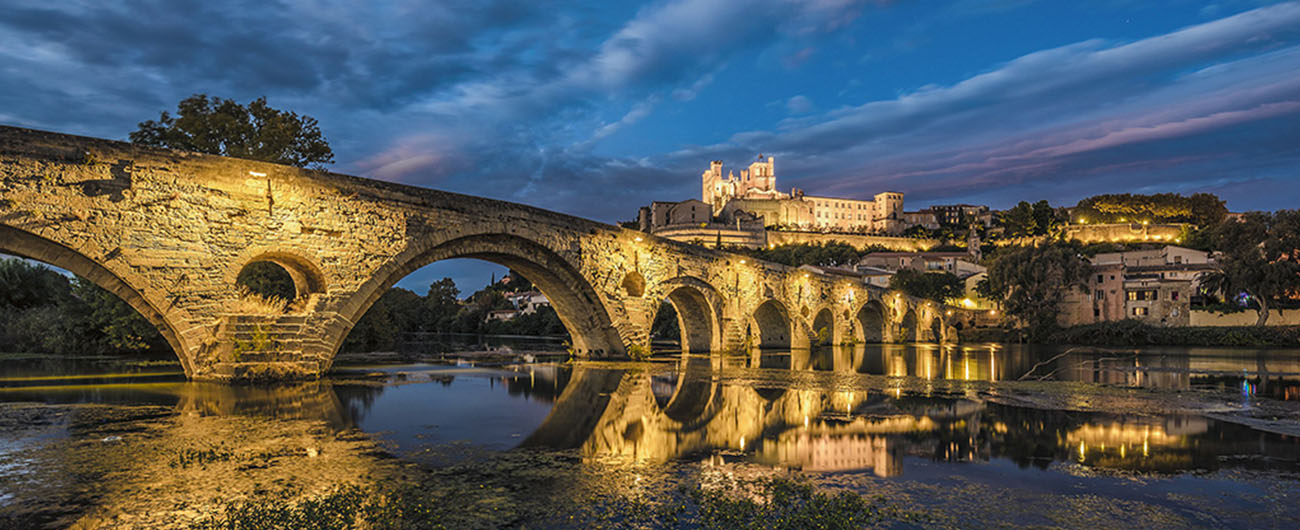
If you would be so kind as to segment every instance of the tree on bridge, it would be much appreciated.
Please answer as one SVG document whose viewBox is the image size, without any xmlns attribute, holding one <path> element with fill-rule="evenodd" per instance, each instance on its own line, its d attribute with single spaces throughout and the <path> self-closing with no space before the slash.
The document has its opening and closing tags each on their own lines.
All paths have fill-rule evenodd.
<svg viewBox="0 0 1300 530">
<path fill-rule="evenodd" d="M 299 167 L 319 168 L 333 162 L 333 153 L 314 118 L 269 107 L 264 96 L 252 101 L 246 106 L 229 99 L 211 98 L 203 94 L 196 94 L 179 102 L 175 117 L 164 110 L 158 120 L 148 120 L 138 124 L 138 129 L 129 135 L 131 142 L 138 144 L 256 160 Z"/>
</svg>

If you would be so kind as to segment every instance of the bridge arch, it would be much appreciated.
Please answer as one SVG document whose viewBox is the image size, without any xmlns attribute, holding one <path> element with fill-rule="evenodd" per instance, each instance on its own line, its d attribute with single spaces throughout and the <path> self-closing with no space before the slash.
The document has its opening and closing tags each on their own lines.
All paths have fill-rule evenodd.
<svg viewBox="0 0 1300 530">
<path fill-rule="evenodd" d="M 869 300 L 860 307 L 856 314 L 855 322 L 856 326 L 855 338 L 860 342 L 869 343 L 880 343 L 885 341 L 885 307 L 877 300 Z"/>
<path fill-rule="evenodd" d="M 823 306 L 815 312 L 812 320 L 810 341 L 813 346 L 825 346 L 835 344 L 839 335 L 832 309 L 828 306 Z"/>
<path fill-rule="evenodd" d="M 35 260 L 69 271 L 116 295 L 157 328 L 179 359 L 187 376 L 194 375 L 194 367 L 179 329 L 163 311 L 142 294 L 143 286 L 132 285 L 104 265 L 74 249 L 38 235 L 0 224 L 0 252 Z"/>
<path fill-rule="evenodd" d="M 397 281 L 423 266 L 446 259 L 467 258 L 493 262 L 519 272 L 545 294 L 571 337 L 572 346 L 577 352 L 597 356 L 619 356 L 625 353 L 624 342 L 613 325 L 608 310 L 595 290 L 583 275 L 563 257 L 541 243 L 512 234 L 484 233 L 458 237 L 416 246 L 395 257 L 362 286 L 350 300 L 341 305 L 340 313 L 347 327 L 338 338 L 335 350 L 354 323 Z"/>
<path fill-rule="evenodd" d="M 914 342 L 918 341 L 918 318 L 915 309 L 911 307 L 906 307 L 899 324 L 899 330 L 896 342 Z"/>
<path fill-rule="evenodd" d="M 761 349 L 787 349 L 791 348 L 792 330 L 792 321 L 785 306 L 776 300 L 770 299 L 759 305 L 755 310 L 749 320 L 748 338 L 755 339 L 754 344 Z"/>
<path fill-rule="evenodd" d="M 292 280 L 296 294 L 294 299 L 301 299 L 326 292 L 328 284 L 325 273 L 311 260 L 296 252 L 288 250 L 273 250 L 265 248 L 257 248 L 246 251 L 234 261 L 235 267 L 226 272 L 226 278 L 231 286 L 235 285 L 241 273 L 255 263 L 265 262 L 273 264 L 284 270 Z"/>
<path fill-rule="evenodd" d="M 682 341 L 682 351 L 686 353 L 707 353 L 721 350 L 721 331 L 719 325 L 719 315 L 722 303 L 721 298 L 712 286 L 699 278 L 684 276 L 668 280 L 655 287 L 655 299 L 667 300 L 676 312 Z"/>
</svg>

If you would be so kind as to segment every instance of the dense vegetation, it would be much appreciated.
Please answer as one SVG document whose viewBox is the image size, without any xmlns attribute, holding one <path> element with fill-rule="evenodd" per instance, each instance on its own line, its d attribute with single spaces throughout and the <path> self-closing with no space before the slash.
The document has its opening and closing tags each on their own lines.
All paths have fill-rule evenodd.
<svg viewBox="0 0 1300 530">
<path fill-rule="evenodd" d="M 1005 237 L 1029 237 L 1049 235 L 1057 227 L 1067 221 L 1063 213 L 1054 208 L 1045 200 L 1041 200 L 1033 204 L 1023 201 L 1019 202 L 1015 207 L 1000 213 L 995 217 L 997 224 L 1003 228 Z"/>
<path fill-rule="evenodd" d="M 546 306 L 538 307 L 534 313 L 525 314 L 521 313 L 509 320 L 487 320 L 488 313 L 495 310 L 515 308 L 506 296 L 510 292 L 531 290 L 534 286 L 525 279 L 514 273 L 471 295 L 463 303 L 458 300 L 460 292 L 449 277 L 432 284 L 424 297 L 404 288 L 391 287 L 357 323 L 343 345 L 344 351 L 376 351 L 393 349 L 402 333 L 421 332 L 562 336 L 567 333 L 553 308 Z"/>
<path fill-rule="evenodd" d="M 1222 252 L 1216 259 L 1217 269 L 1203 277 L 1202 281 L 1206 288 L 1229 299 L 1239 293 L 1244 293 L 1258 313 L 1257 326 L 1266 324 L 1270 308 L 1294 299 L 1300 292 L 1300 210 L 1282 210 L 1275 212 L 1250 212 L 1240 220 L 1223 221 L 1207 230 L 1212 247 Z"/>
<path fill-rule="evenodd" d="M 1124 320 L 1069 327 L 1052 332 L 1043 342 L 1053 344 L 1069 344 L 1107 346 L 1149 346 L 1158 345 L 1181 346 L 1260 347 L 1284 346 L 1295 347 L 1300 346 L 1300 327 L 1290 326 L 1200 327 L 1167 327 L 1151 326 L 1135 320 Z"/>
<path fill-rule="evenodd" d="M 1143 222 L 1174 222 L 1189 223 L 1201 226 L 1207 226 L 1223 221 L 1228 211 L 1224 201 L 1212 194 L 1198 193 L 1188 196 L 1173 193 L 1149 194 L 1103 194 L 1084 199 L 1079 202 L 1073 212 L 1075 220 L 1085 220 L 1090 223 Z"/>
<path fill-rule="evenodd" d="M 18 259 L 0 259 L 0 351 L 68 355 L 99 355 L 123 352 L 166 352 L 170 349 L 155 327 L 118 297 L 84 279 L 65 276 L 45 266 Z"/>
<path fill-rule="evenodd" d="M 929 272 L 910 269 L 904 269 L 899 271 L 890 278 L 890 288 L 901 291 L 909 295 L 934 301 L 940 303 L 944 303 L 948 300 L 961 298 L 964 292 L 964 283 L 955 275 L 945 272 Z"/>
<path fill-rule="evenodd" d="M 1056 321 L 1060 303 L 1072 288 L 1087 291 L 1086 281 L 1091 267 L 1073 245 L 1058 244 L 1010 249 L 1001 252 L 988 264 L 988 277 L 978 285 L 979 294 L 998 303 L 1006 316 L 1015 320 L 1022 326 L 1027 328 L 1033 338 L 1041 338 L 1057 327 Z"/>
<path fill-rule="evenodd" d="M 890 249 L 876 245 L 865 247 L 860 249 L 839 240 L 822 243 L 807 243 L 782 245 L 770 248 L 751 249 L 737 248 L 731 250 L 759 259 L 792 266 L 812 265 L 838 267 L 850 267 L 865 255 L 874 252 L 886 252 Z"/>
<path fill-rule="evenodd" d="M 196 94 L 179 102 L 176 116 L 164 111 L 158 120 L 148 120 L 138 124 L 138 129 L 129 135 L 131 141 L 138 144 L 206 153 L 302 167 L 318 167 L 333 162 L 333 153 L 314 118 L 270 107 L 263 96 L 244 106 L 230 99 L 212 98 L 202 94 Z"/>
<path fill-rule="evenodd" d="M 152 324 L 119 298 L 83 278 L 66 276 L 46 266 L 19 259 L 0 259 L 0 352 L 42 353 L 68 356 L 171 352 L 168 345 Z M 545 305 L 509 320 L 485 321 L 489 311 L 514 308 L 505 293 L 533 289 L 531 283 L 515 274 L 471 295 L 464 303 L 458 300 L 459 291 L 448 277 L 432 284 L 424 297 L 404 288 L 390 288 L 361 319 L 343 344 L 346 351 L 373 351 L 394 349 L 404 332 L 431 332 L 563 336 L 566 330 L 553 309 Z M 294 296 L 292 280 L 276 265 L 249 267 L 238 277 L 241 287 L 274 299 Z M 676 315 L 669 310 L 662 338 L 676 338 Z"/>
</svg>

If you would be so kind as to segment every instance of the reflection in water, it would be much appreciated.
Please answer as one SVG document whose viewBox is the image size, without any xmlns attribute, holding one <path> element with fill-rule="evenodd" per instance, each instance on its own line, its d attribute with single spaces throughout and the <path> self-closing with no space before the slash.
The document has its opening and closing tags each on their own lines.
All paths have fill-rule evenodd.
<svg viewBox="0 0 1300 530">
<path fill-rule="evenodd" d="M 1142 414 L 1137 409 L 1087 413 L 1011 406 L 966 389 L 1000 387 L 939 381 L 1046 379 L 1165 389 L 1224 387 L 1247 396 L 1294 397 L 1300 367 L 1293 351 L 1143 349 L 1141 353 L 993 345 L 870 345 L 789 352 L 762 352 L 749 356 L 689 356 L 671 363 L 608 363 L 534 364 L 492 369 L 468 366 L 414 365 L 355 368 L 330 380 L 271 388 L 190 383 L 145 372 L 54 380 L 13 373 L 0 380 L 0 401 L 72 405 L 7 404 L 0 433 L 0 503 L 0 527 L 14 506 L 35 506 L 51 522 L 88 504 L 126 513 L 196 513 L 188 503 L 212 499 L 214 491 L 256 491 L 270 483 L 289 491 L 317 491 L 330 485 L 371 480 L 399 460 L 442 470 L 512 454 L 527 462 L 549 460 L 515 448 L 565 450 L 583 458 L 555 458 L 582 466 L 668 476 L 685 466 L 714 469 L 714 465 L 833 472 L 874 481 L 873 486 L 993 476 L 998 485 L 1028 477 L 1061 488 L 1087 487 L 1115 498 L 1137 498 L 1152 481 L 1115 483 L 1078 469 L 1180 474 L 1179 489 L 1194 481 L 1221 481 L 1200 491 L 1235 491 L 1231 480 L 1199 472 L 1230 469 L 1229 477 L 1254 472 L 1274 481 L 1291 480 L 1300 472 L 1300 440 L 1198 415 Z M 560 475 L 553 484 L 571 484 L 577 475 Z M 83 407 L 84 403 L 117 404 L 121 407 Z M 1006 387 L 1035 391 L 1039 384 Z M 514 469 L 529 475 L 531 462 Z M 385 451 L 399 458 L 374 458 Z"/>
<path fill-rule="evenodd" d="M 1299 472 L 1300 440 L 1196 416 L 1142 416 L 1029 409 L 955 398 L 902 395 L 875 390 L 827 390 L 788 385 L 777 395 L 744 383 L 731 383 L 722 361 L 691 357 L 669 375 L 588 367 L 576 367 L 569 387 L 543 424 L 524 445 L 577 449 L 589 456 L 620 456 L 647 463 L 720 456 L 810 471 L 868 471 L 883 477 L 904 474 L 906 456 L 949 462 L 1008 460 L 1024 467 L 1046 468 L 1053 463 L 1077 463 L 1111 469 L 1170 472 L 1231 467 L 1284 466 Z M 918 372 L 965 379 L 970 374 L 989 374 L 993 364 L 916 349 L 920 353 L 884 361 L 886 367 L 906 366 L 908 376 Z"/>
</svg>

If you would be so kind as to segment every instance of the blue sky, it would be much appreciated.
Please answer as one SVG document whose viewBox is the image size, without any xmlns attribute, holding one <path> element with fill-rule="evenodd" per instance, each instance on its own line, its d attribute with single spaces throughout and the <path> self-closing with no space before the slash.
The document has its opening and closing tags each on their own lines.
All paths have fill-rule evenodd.
<svg viewBox="0 0 1300 530">
<path fill-rule="evenodd" d="M 317 117 L 336 152 L 336 171 L 531 204 L 608 222 L 631 219 L 640 204 L 696 196 L 700 171 L 714 158 L 739 167 L 759 153 L 776 155 L 779 185 L 854 198 L 889 190 L 905 192 L 907 209 L 960 200 L 1000 207 L 1043 198 L 1062 205 L 1099 192 L 1217 192 L 1233 210 L 1291 208 L 1300 189 L 1300 3 L 1095 0 L 1075 2 L 1012 0 L 936 2 L 772 1 L 685 0 L 643 3 L 435 2 L 198 2 L 167 0 L 125 2 L 8 0 L 0 9 L 0 123 L 124 140 L 135 125 L 197 92 L 247 101 L 265 94 L 272 105 Z M 431 279 L 451 274 L 466 292 L 480 286 L 496 269 L 451 262 L 422 269 L 400 284 L 422 292 Z"/>
</svg>

